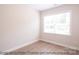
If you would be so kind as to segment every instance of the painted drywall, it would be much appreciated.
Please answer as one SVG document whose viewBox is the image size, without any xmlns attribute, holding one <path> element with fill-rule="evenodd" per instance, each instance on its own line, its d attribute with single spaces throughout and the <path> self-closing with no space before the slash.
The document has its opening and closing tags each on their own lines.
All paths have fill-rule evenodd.
<svg viewBox="0 0 79 59">
<path fill-rule="evenodd" d="M 21 46 L 30 42 L 34 40 L 37 40 L 39 36 L 39 20 L 40 22 L 39 17 L 39 12 L 38 12 L 27 5 L 0 5 L 0 13 L 1 11 L 0 16 L 0 20 L 2 20 L 1 23 L 1 27 L 0 28 L 2 29 L 1 34 L 3 34 L 2 38 L 0 38 L 0 51 L 5 51 L 9 49 L 13 49 L 12 48 L 14 49 L 16 47 Z"/>
<path fill-rule="evenodd" d="M 41 12 L 41 23 L 40 21 L 41 25 L 41 31 L 40 38 L 45 41 L 55 42 L 55 43 L 71 48 L 78 49 L 79 51 L 79 5 L 75 4 L 77 5 L 69 4 L 71 5 L 62 5 L 58 7 L 46 10 Z M 60 13 L 64 13 L 62 12 L 71 12 L 71 16 L 70 19 L 71 17 L 70 22 L 71 20 L 70 25 L 70 29 L 71 35 L 67 36 L 69 35 L 66 35 L 54 34 L 52 33 L 53 34 L 48 33 L 44 33 L 43 30 L 43 24 L 44 26 L 43 21 L 43 17 L 47 15 L 51 15 Z"/>
</svg>

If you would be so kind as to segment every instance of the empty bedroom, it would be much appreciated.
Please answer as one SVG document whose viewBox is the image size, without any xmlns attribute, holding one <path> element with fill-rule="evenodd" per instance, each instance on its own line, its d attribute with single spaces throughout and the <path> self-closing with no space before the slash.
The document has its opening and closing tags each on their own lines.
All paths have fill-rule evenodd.
<svg viewBox="0 0 79 59">
<path fill-rule="evenodd" d="M 78 55 L 79 53 L 79 4 L 0 4 L 0 54 L 3 55 L 29 55 L 27 54 L 32 55 L 50 55 L 48 54 L 53 55 Z"/>
</svg>

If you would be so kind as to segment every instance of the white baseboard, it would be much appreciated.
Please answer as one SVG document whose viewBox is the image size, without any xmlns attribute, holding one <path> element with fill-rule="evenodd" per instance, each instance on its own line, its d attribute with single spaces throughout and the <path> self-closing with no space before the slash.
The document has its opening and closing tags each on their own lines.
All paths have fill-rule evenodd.
<svg viewBox="0 0 79 59">
<path fill-rule="evenodd" d="M 13 51 L 22 47 L 27 46 L 38 41 L 40 41 L 36 39 L 34 40 L 29 42 L 19 46 L 17 46 L 13 48 L 3 51 L 4 52 L 9 52 Z"/>
<path fill-rule="evenodd" d="M 62 44 L 55 42 L 45 39 L 39 39 L 42 41 L 48 42 L 49 43 L 58 45 L 68 48 L 72 49 L 79 50 L 79 48 L 78 47 L 74 47 L 67 45 Z"/>
<path fill-rule="evenodd" d="M 4 51 L 2 52 L 9 52 L 13 51 L 22 47 L 27 46 L 40 40 L 43 41 L 53 44 L 54 44 L 66 47 L 67 48 L 76 49 L 74 50 L 79 50 L 79 48 L 74 47 L 67 45 L 65 45 L 55 42 L 45 39 L 41 39 L 37 40 L 38 39 L 31 41 L 22 45 L 18 46 L 15 47 Z"/>
</svg>

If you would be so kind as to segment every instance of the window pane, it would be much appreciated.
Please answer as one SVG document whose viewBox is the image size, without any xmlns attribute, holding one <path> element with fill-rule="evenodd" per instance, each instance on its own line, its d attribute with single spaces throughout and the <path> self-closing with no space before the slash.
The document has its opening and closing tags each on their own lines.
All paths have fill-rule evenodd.
<svg viewBox="0 0 79 59">
<path fill-rule="evenodd" d="M 70 35 L 70 13 L 69 12 L 65 13 L 59 14 L 47 16 L 44 17 L 44 32 L 47 33 L 52 33 L 61 34 Z"/>
</svg>

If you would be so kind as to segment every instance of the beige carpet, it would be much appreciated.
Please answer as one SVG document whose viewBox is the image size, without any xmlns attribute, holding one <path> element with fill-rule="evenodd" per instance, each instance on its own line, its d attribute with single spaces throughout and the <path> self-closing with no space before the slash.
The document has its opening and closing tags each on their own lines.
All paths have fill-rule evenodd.
<svg viewBox="0 0 79 59">
<path fill-rule="evenodd" d="M 28 46 L 23 47 L 19 49 L 18 49 L 15 51 L 8 53 L 6 54 L 15 54 L 26 55 L 30 54 L 31 55 L 36 55 L 40 54 L 41 56 L 41 54 L 46 55 L 51 55 L 49 54 L 55 55 L 53 54 L 58 55 L 64 55 L 62 54 L 71 55 L 78 55 L 79 53 L 79 51 L 67 48 L 53 44 L 48 43 L 43 41 L 39 41 L 37 42 L 32 44 Z"/>
</svg>

